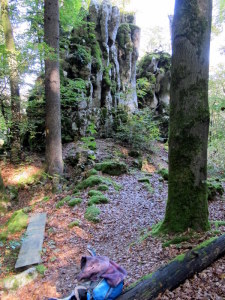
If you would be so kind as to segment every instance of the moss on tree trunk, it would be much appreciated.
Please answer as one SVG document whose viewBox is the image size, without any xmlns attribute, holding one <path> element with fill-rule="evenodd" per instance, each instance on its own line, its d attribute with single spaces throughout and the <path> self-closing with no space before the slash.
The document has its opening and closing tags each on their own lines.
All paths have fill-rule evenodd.
<svg viewBox="0 0 225 300">
<path fill-rule="evenodd" d="M 177 0 L 176 2 L 174 19 L 173 24 L 173 38 L 172 42 L 173 52 L 172 58 L 171 83 L 170 120 L 169 129 L 169 182 L 168 199 L 165 218 L 160 230 L 172 232 L 179 232 L 184 231 L 188 228 L 192 228 L 195 230 L 207 230 L 209 226 L 208 219 L 207 188 L 206 189 L 207 169 L 207 146 L 209 121 L 208 90 L 209 51 L 212 5 L 211 0 L 201 1 L 193 0 L 189 1 Z"/>
<path fill-rule="evenodd" d="M 13 31 L 9 17 L 8 0 L 1 0 L 1 12 L 2 24 L 5 38 L 5 42 L 6 48 L 8 52 L 8 61 L 10 72 L 10 76 L 9 80 L 10 84 L 11 100 L 11 111 L 12 113 L 10 130 L 11 132 L 11 137 L 10 141 L 11 145 L 11 161 L 16 164 L 19 160 L 21 155 L 20 132 L 20 102 L 19 81 L 19 77 L 18 64 L 16 55 L 16 51 L 13 34 Z"/>
</svg>

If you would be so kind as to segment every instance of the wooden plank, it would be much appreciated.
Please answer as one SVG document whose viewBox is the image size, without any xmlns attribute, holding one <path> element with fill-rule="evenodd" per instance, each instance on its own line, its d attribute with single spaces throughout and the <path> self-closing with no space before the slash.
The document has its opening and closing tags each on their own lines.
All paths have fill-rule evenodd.
<svg viewBox="0 0 225 300">
<path fill-rule="evenodd" d="M 29 222 L 25 236 L 25 238 L 22 244 L 17 261 L 15 267 L 16 269 L 32 265 L 41 263 L 41 254 L 44 237 L 46 218 L 46 213 L 39 213 L 41 214 L 36 214 L 32 216 Z"/>
</svg>

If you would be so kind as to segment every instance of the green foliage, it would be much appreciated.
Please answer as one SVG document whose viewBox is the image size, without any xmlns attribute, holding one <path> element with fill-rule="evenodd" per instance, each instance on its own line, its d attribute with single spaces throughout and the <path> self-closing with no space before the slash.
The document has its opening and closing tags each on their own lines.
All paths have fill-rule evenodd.
<svg viewBox="0 0 225 300">
<path fill-rule="evenodd" d="M 123 142 L 132 146 L 132 148 L 137 149 L 149 150 L 153 148 L 153 142 L 159 138 L 159 130 L 158 123 L 154 119 L 152 114 L 150 110 L 144 108 L 144 110 L 128 115 L 127 123 L 123 123 L 117 128 L 117 132 L 115 134 L 115 138 Z"/>
<path fill-rule="evenodd" d="M 148 79 L 145 77 L 137 79 L 137 83 L 136 87 L 137 91 L 137 95 L 138 99 L 143 99 L 147 94 L 148 93 L 152 93 L 150 94 L 154 93 L 152 91 L 152 86 Z"/>
<path fill-rule="evenodd" d="M 213 200 L 213 199 L 217 194 L 222 195 L 223 195 L 224 191 L 224 189 L 221 182 L 219 178 L 209 178 L 207 181 L 208 200 Z"/>
<path fill-rule="evenodd" d="M 104 173 L 111 175 L 116 176 L 123 174 L 127 172 L 127 168 L 125 163 L 116 161 L 103 161 L 105 162 L 95 164 L 94 168 L 99 171 L 103 171 L 101 172 Z"/>
<path fill-rule="evenodd" d="M 99 216 L 101 212 L 99 208 L 94 205 L 91 205 L 91 206 L 87 208 L 85 214 L 85 218 L 89 221 L 96 223 L 97 223 L 101 220 L 99 220 Z"/>
<path fill-rule="evenodd" d="M 209 87 L 209 95 L 210 117 L 210 130 L 209 134 L 208 157 L 208 171 L 211 176 L 221 176 L 225 171 L 225 149 L 224 145 L 225 135 L 224 127 L 225 119 L 225 96 L 224 92 L 225 88 L 225 65 L 218 65 L 218 67 L 214 70 L 214 74 L 210 76 Z"/>
<path fill-rule="evenodd" d="M 81 203 L 82 201 L 82 199 L 80 198 L 73 198 L 68 201 L 68 205 L 71 207 L 73 207 Z"/>
<path fill-rule="evenodd" d="M 87 7 L 88 3 L 88 1 L 74 0 L 60 0 L 60 23 L 64 30 L 66 31 L 70 31 L 74 28 L 77 28 L 81 24 L 84 17 L 86 15 L 85 10 L 81 10 L 82 6 L 83 5 Z"/>
<path fill-rule="evenodd" d="M 109 202 L 109 200 L 103 195 L 95 195 L 91 196 L 88 202 L 88 206 L 90 206 L 94 204 L 105 204 Z"/>
</svg>

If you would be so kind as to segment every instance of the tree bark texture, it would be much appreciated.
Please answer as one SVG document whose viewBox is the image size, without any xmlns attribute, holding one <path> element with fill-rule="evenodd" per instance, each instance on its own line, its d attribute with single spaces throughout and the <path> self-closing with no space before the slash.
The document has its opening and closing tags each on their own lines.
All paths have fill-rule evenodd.
<svg viewBox="0 0 225 300">
<path fill-rule="evenodd" d="M 181 232 L 191 228 L 195 230 L 207 230 L 209 226 L 208 221 L 208 211 L 206 182 L 207 176 L 207 150 L 209 119 L 208 94 L 209 54 L 211 26 L 212 0 L 176 0 L 175 5 L 175 11 L 172 29 L 172 56 L 170 110 L 169 139 L 169 178 L 168 199 L 165 217 L 161 230 L 165 230 L 171 232 Z"/>
<path fill-rule="evenodd" d="M 60 100 L 60 88 L 59 65 L 59 5 L 58 0 L 45 0 L 44 15 L 44 39 L 46 43 L 50 48 L 52 54 L 45 59 L 45 84 L 46 106 L 46 155 L 47 171 L 51 174 L 63 174 L 62 146 L 61 141 L 61 123 Z"/>
<path fill-rule="evenodd" d="M 16 55 L 16 51 L 13 34 L 13 30 L 11 24 L 9 16 L 8 5 L 8 0 L 1 0 L 1 12 L 2 24 L 5 38 L 5 42 L 6 48 L 9 54 L 8 59 L 9 66 L 10 72 L 10 80 L 11 102 L 11 112 L 12 116 L 11 119 L 11 123 L 12 123 L 10 128 L 11 138 L 10 145 L 11 143 L 11 161 L 15 163 L 19 161 L 21 154 L 20 131 L 20 103 L 19 80 L 19 75 L 17 59 Z"/>
<path fill-rule="evenodd" d="M 210 265 L 216 260 L 225 254 L 225 235 L 223 235 L 211 241 L 206 242 L 192 250 L 183 255 L 180 255 L 163 267 L 162 267 L 155 272 L 145 276 L 147 278 L 142 280 L 133 287 L 124 292 L 117 300 L 147 300 L 154 299 L 161 293 L 165 292 L 167 289 L 172 290 L 177 287 L 187 279 L 192 277 L 195 273 L 199 273 Z"/>
</svg>

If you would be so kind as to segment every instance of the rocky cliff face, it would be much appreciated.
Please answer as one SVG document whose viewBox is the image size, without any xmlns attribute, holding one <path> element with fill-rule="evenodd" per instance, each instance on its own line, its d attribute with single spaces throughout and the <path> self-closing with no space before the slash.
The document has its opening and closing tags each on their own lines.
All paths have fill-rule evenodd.
<svg viewBox="0 0 225 300">
<path fill-rule="evenodd" d="M 136 89 L 136 64 L 138 57 L 138 52 L 140 36 L 140 30 L 134 23 L 136 18 L 132 15 L 121 15 L 119 9 L 111 5 L 110 1 L 104 0 L 100 5 L 98 1 L 92 0 L 90 6 L 87 18 L 88 22 L 72 33 L 69 48 L 63 68 L 65 76 L 71 80 L 81 79 L 85 82 L 86 88 L 82 91 L 83 95 L 78 103 L 71 108 L 70 113 L 71 120 L 69 126 L 71 127 L 70 134 L 74 135 L 85 135 L 89 124 L 94 122 L 99 133 L 104 136 L 109 136 L 114 122 L 113 117 L 117 108 L 122 105 L 129 110 L 133 111 L 138 107 Z"/>
</svg>

